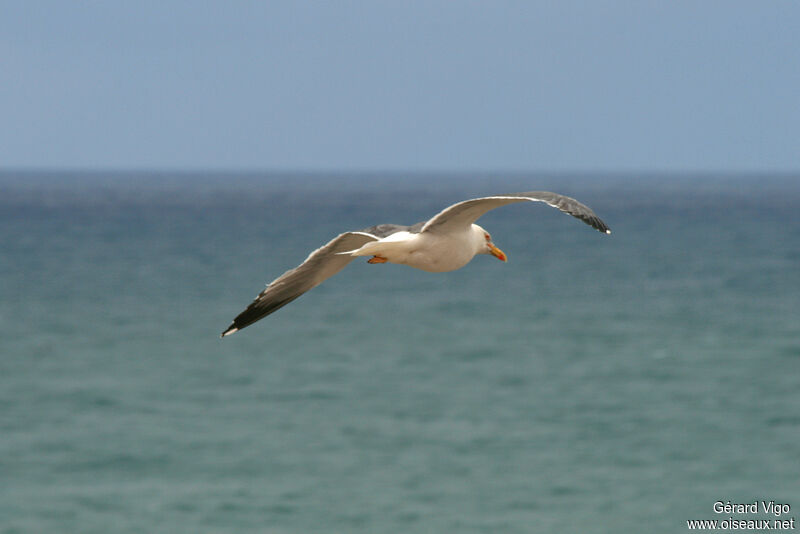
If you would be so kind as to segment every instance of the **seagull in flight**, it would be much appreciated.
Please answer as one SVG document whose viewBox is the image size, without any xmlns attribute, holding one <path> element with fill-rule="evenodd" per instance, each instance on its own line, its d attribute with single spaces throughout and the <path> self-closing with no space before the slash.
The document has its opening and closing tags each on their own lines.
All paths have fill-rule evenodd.
<svg viewBox="0 0 800 534">
<path fill-rule="evenodd" d="M 406 265 L 429 272 L 449 272 L 463 267 L 478 254 L 491 255 L 505 262 L 508 256 L 493 243 L 491 235 L 475 222 L 488 211 L 509 204 L 528 201 L 544 203 L 576 218 L 605 234 L 611 234 L 611 230 L 590 208 L 572 198 L 547 191 L 532 191 L 470 199 L 449 206 L 430 219 L 411 226 L 381 224 L 358 231 L 343 232 L 313 252 L 297 267 L 287 271 L 267 286 L 244 311 L 240 313 L 222 333 L 221 338 L 231 335 L 280 309 L 340 271 L 357 256 L 369 256 L 368 264 L 394 263 Z"/>
</svg>

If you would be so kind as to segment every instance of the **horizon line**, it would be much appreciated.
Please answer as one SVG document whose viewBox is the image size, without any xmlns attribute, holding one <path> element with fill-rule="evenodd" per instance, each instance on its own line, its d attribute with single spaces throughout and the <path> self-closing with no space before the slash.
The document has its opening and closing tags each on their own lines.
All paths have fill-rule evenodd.
<svg viewBox="0 0 800 534">
<path fill-rule="evenodd" d="M 443 168 L 378 168 L 358 167 L 348 168 L 296 167 L 292 168 L 266 167 L 195 167 L 155 166 L 151 167 L 133 166 L 86 167 L 74 166 L 16 166 L 4 167 L 0 166 L 0 174 L 6 175 L 11 174 L 89 174 L 93 175 L 114 174 L 179 174 L 183 175 L 196 174 L 214 175 L 219 174 L 232 174 L 241 176 L 264 175 L 291 175 L 312 177 L 352 175 L 357 176 L 405 175 L 418 176 L 450 176 L 455 175 L 477 177 L 489 175 L 521 176 L 532 175 L 541 175 L 581 177 L 616 175 L 620 177 L 639 176 L 643 177 L 684 176 L 706 177 L 713 176 L 762 176 L 766 175 L 793 176 L 800 174 L 800 169 L 768 168 L 737 169 L 691 168 L 661 169 L 657 168 L 624 168 L 614 169 L 608 168 L 590 169 L 586 168 L 558 169 L 532 168 L 528 169 L 496 168 L 475 169 Z"/>
</svg>

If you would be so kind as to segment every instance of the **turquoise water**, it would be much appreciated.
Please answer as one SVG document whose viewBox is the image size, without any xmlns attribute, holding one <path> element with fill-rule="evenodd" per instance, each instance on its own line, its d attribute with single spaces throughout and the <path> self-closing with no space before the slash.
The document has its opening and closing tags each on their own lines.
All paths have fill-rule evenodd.
<svg viewBox="0 0 800 534">
<path fill-rule="evenodd" d="M 776 500 L 800 511 L 800 181 L 795 177 L 537 177 L 379 177 L 152 174 L 93 175 L 4 173 L 0 183 L 0 532 L 173 533 L 686 532 L 686 519 L 725 519 L 712 511 L 714 501 Z M 615 232 L 608 238 L 544 205 L 513 205 L 491 213 L 480 221 L 510 258 L 509 263 L 479 256 L 463 270 L 439 275 L 360 261 L 284 309 L 223 341 L 218 335 L 261 288 L 336 233 L 384 222 L 411 224 L 469 196 L 546 188 L 576 197 L 593 207 Z"/>
</svg>

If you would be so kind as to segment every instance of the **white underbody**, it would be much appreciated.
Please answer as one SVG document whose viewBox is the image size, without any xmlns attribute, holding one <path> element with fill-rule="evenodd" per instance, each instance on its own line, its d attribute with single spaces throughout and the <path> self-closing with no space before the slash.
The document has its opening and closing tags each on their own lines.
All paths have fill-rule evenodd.
<svg viewBox="0 0 800 534">
<path fill-rule="evenodd" d="M 427 232 L 419 233 L 399 232 L 377 241 L 367 243 L 357 250 L 350 252 L 354 256 L 378 256 L 392 263 L 401 264 L 430 272 L 444 272 L 456 270 L 466 265 L 480 250 L 480 246 L 485 246 L 484 231 L 475 224 L 463 231 L 457 232 L 439 233 Z"/>
</svg>

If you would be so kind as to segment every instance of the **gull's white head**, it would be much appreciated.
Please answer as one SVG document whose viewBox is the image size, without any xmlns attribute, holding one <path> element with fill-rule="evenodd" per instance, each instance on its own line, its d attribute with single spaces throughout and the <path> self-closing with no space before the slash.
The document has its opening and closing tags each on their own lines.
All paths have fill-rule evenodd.
<svg viewBox="0 0 800 534">
<path fill-rule="evenodd" d="M 473 224 L 472 227 L 473 240 L 476 248 L 476 254 L 490 254 L 502 261 L 507 261 L 507 257 L 505 253 L 495 246 L 489 233 L 479 225 Z"/>
</svg>

